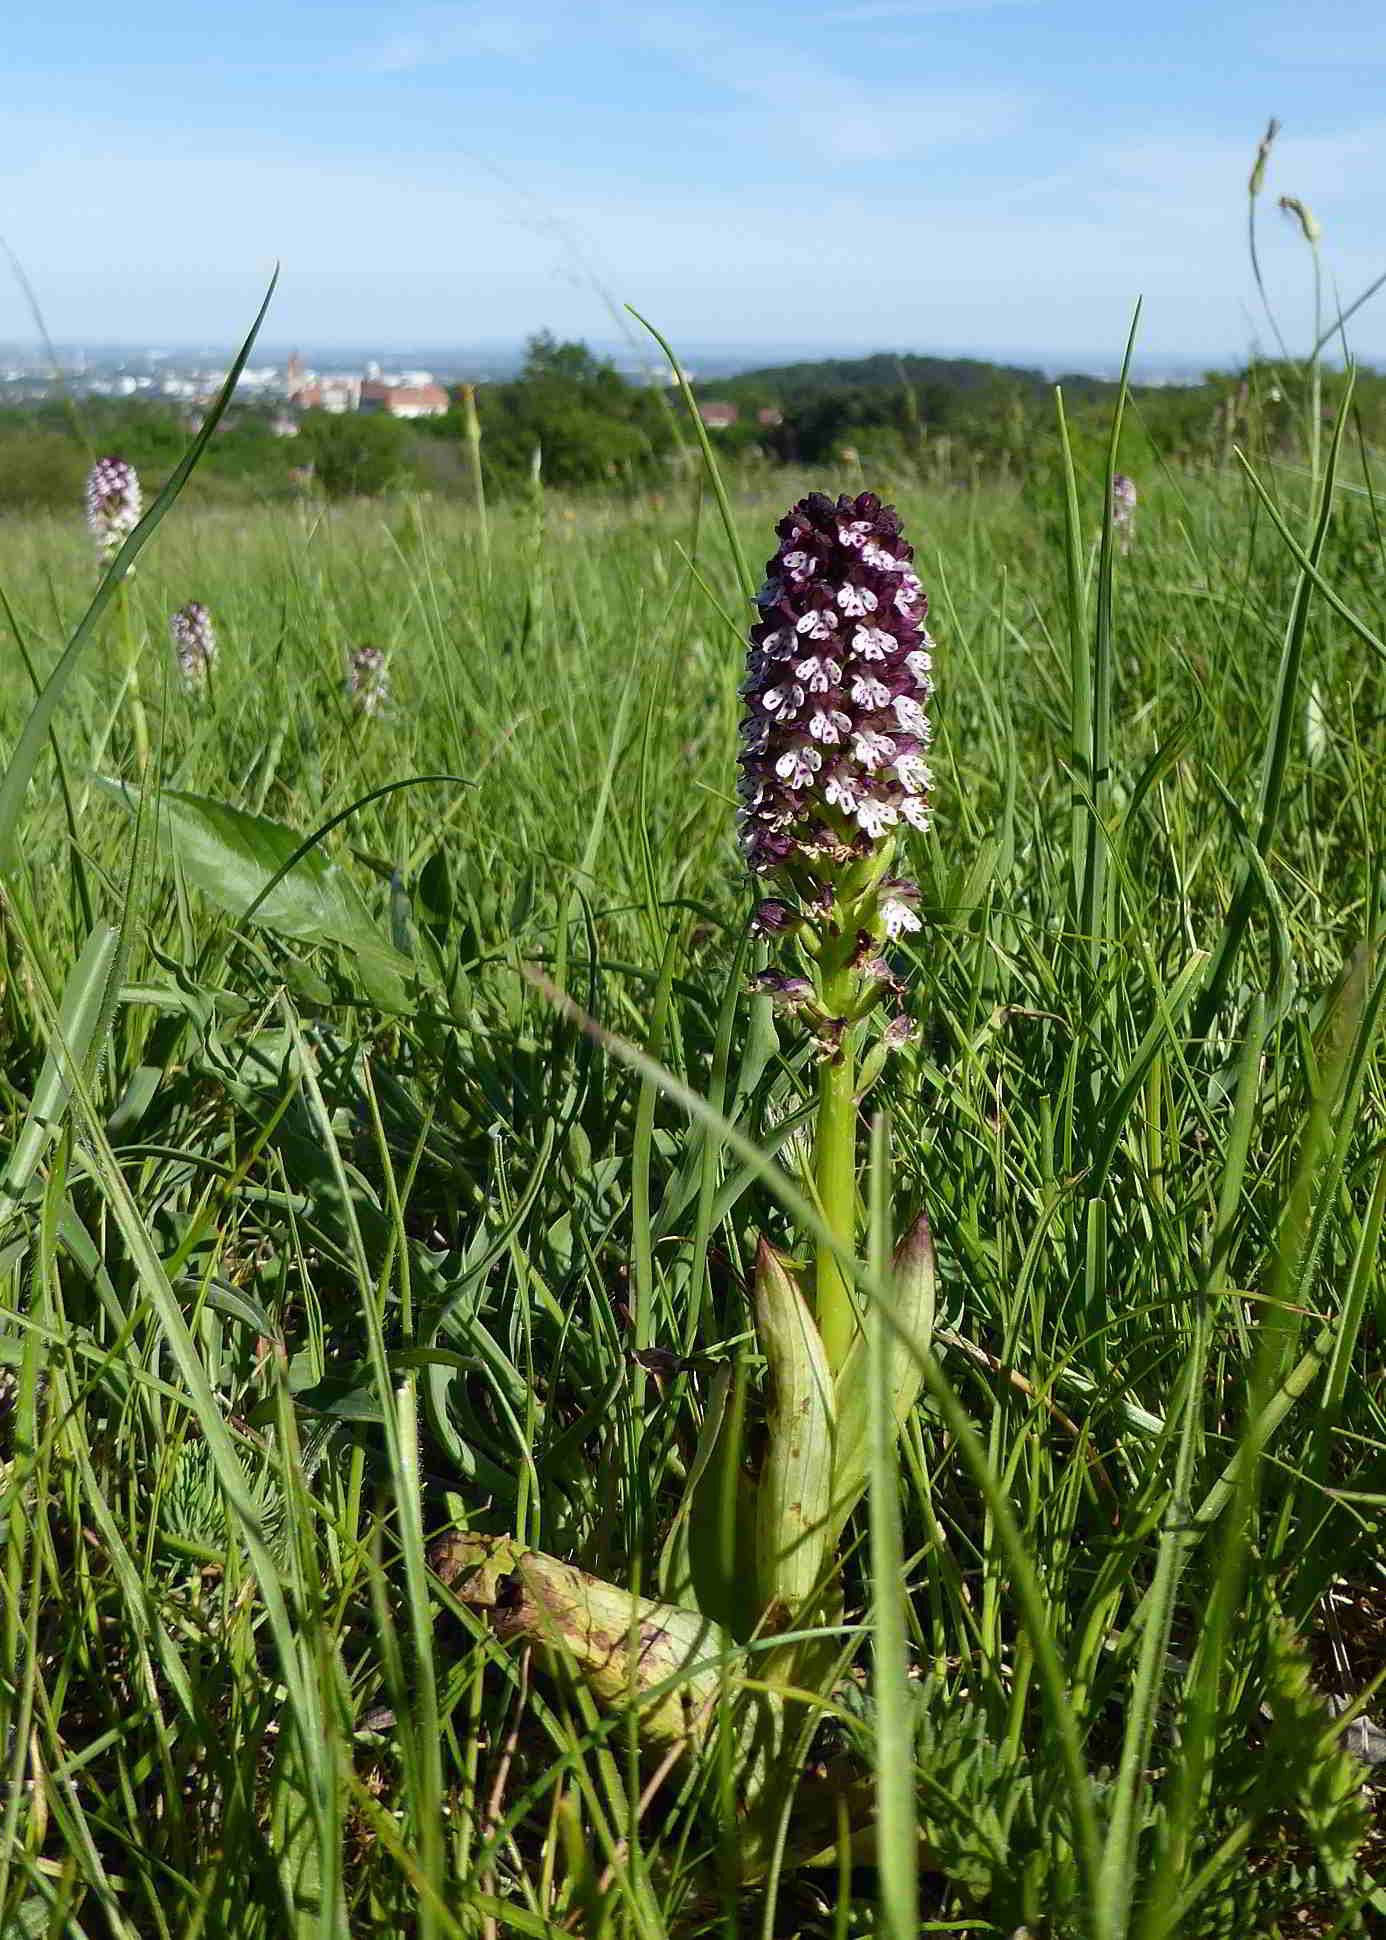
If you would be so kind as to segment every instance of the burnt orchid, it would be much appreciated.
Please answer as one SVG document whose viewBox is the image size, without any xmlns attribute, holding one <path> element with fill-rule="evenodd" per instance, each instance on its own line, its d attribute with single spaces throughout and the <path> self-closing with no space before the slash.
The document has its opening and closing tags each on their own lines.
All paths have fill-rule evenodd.
<svg viewBox="0 0 1386 1940">
<path fill-rule="evenodd" d="M 753 1330 L 766 1370 L 762 1431 L 749 1440 L 729 1367 L 721 1368 L 706 1397 L 699 1442 L 659 1565 L 656 1603 L 505 1539 L 460 1532 L 433 1546 L 434 1568 L 501 1638 L 539 1647 L 541 1663 L 564 1657 L 600 1703 L 631 1706 L 641 1738 L 664 1758 L 706 1743 L 713 1727 L 734 1750 L 728 1829 L 745 1879 L 782 1860 L 786 1792 L 804 1804 L 804 1714 L 838 1679 L 843 1592 L 837 1547 L 867 1485 L 874 1451 L 901 1431 L 918 1401 L 935 1309 L 934 1251 L 926 1218 L 915 1217 L 883 1267 L 882 1217 L 872 1221 L 873 1295 L 890 1306 L 890 1328 L 870 1326 L 855 1304 L 858 1246 L 857 1138 L 860 1101 L 888 1059 L 916 1036 L 893 946 L 923 927 L 919 886 L 900 870 L 902 838 L 929 828 L 931 650 L 924 595 L 894 511 L 869 495 L 805 498 L 782 520 L 751 634 L 741 733 L 740 842 L 760 894 L 751 925 L 775 960 L 756 971 L 751 988 L 813 1041 L 819 1057 L 817 1113 L 768 1101 L 779 1161 L 811 1173 L 818 1245 L 811 1274 L 761 1238 L 751 1292 Z M 808 1812 L 870 1836 L 847 1763 L 824 1773 Z M 764 1646 L 748 1678 L 729 1666 L 752 1639 Z M 611 1639 L 631 1636 L 640 1649 L 614 1652 Z M 673 1679 L 683 1679 L 677 1708 L 667 1698 Z"/>
<path fill-rule="evenodd" d="M 887 996 L 900 997 L 902 986 L 882 954 L 891 943 L 921 929 L 919 886 L 894 870 L 900 837 L 930 827 L 929 698 L 933 689 L 932 641 L 925 627 L 927 602 L 895 510 L 867 492 L 854 497 L 812 494 L 795 505 L 775 529 L 780 542 L 757 600 L 742 698 L 738 827 L 742 851 L 764 896 L 752 919 L 757 933 L 792 943 L 801 974 L 763 983 L 780 1009 L 794 1009 L 813 1033 L 821 1061 L 815 1180 L 825 1219 L 846 1247 L 853 1244 L 856 1200 L 857 1049 L 867 1020 Z M 841 1366 L 857 1332 L 857 1313 L 832 1251 L 820 1249 L 816 1271 L 817 1317 L 831 1369 Z M 861 1067 L 871 1077 L 911 1033 L 903 1013 L 892 1018 Z"/>
<path fill-rule="evenodd" d="M 210 612 L 203 602 L 190 601 L 175 612 L 170 618 L 170 637 L 185 688 L 191 690 L 205 686 L 217 646 L 215 631 Z"/>
<path fill-rule="evenodd" d="M 382 649 L 369 645 L 355 649 L 349 657 L 346 679 L 346 694 L 357 712 L 369 718 L 378 715 L 388 708 L 390 700 L 390 676 Z"/>
<path fill-rule="evenodd" d="M 88 473 L 85 488 L 86 521 L 97 546 L 100 569 L 104 574 L 141 520 L 142 494 L 138 477 L 131 463 L 115 455 L 97 459 Z M 149 734 L 140 687 L 140 638 L 130 600 L 133 566 L 127 569 L 116 591 L 125 664 L 124 693 L 128 696 L 135 755 L 141 772 L 147 767 L 150 750 Z"/>
<path fill-rule="evenodd" d="M 1129 550 L 1134 532 L 1135 513 L 1138 501 L 1138 492 L 1134 481 L 1128 475 L 1114 474 L 1111 484 L 1111 519 L 1113 530 L 1117 533 L 1122 550 Z"/>
<path fill-rule="evenodd" d="M 85 495 L 88 526 L 97 543 L 101 565 L 109 564 L 139 522 L 142 506 L 141 488 L 135 469 L 125 460 L 115 455 L 96 460 L 87 477 Z"/>
</svg>

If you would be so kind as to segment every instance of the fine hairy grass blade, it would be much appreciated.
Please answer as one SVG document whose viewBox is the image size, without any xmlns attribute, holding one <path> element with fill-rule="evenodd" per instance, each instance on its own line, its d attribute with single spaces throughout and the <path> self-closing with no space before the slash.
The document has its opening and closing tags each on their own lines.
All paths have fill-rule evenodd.
<svg viewBox="0 0 1386 1940">
<path fill-rule="evenodd" d="M 628 305 L 631 314 L 651 335 L 664 353 L 674 374 L 698 441 L 704 465 L 715 496 L 731 556 L 744 597 L 748 600 L 754 597 L 755 584 L 716 459 L 704 424 L 686 377 L 670 345 L 654 325 Z"/>
<path fill-rule="evenodd" d="M 1285 635 L 1262 770 L 1255 838 L 1256 853 L 1263 859 L 1268 855 L 1279 818 L 1289 756 L 1297 721 L 1298 688 L 1314 582 L 1332 516 L 1337 466 L 1352 393 L 1352 375 L 1349 371 L 1326 457 L 1314 529 L 1305 564 L 1299 575 Z M 1221 1006 L 1257 896 L 1254 869 L 1247 863 L 1227 916 L 1218 948 L 1209 969 L 1204 991 L 1194 1012 L 1191 1028 L 1195 1040 L 1206 1036 Z"/>
</svg>

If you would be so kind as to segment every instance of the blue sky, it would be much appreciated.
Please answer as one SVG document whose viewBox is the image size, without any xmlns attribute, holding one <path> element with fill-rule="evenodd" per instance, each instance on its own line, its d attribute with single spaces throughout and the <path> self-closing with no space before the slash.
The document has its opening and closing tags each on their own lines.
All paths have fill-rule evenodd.
<svg viewBox="0 0 1386 1940">
<path fill-rule="evenodd" d="M 0 83 L 0 232 L 25 267 L 58 339 L 225 343 L 249 320 L 273 259 L 284 274 L 266 334 L 275 341 L 444 343 L 514 340 L 540 327 L 603 340 L 614 335 L 606 297 L 638 306 L 678 342 L 1032 353 L 1119 348 L 1138 295 L 1146 354 L 1228 358 L 1266 338 L 1245 257 L 1246 179 L 1268 116 L 1283 122 L 1260 207 L 1265 268 L 1288 338 L 1298 346 L 1310 327 L 1306 245 L 1274 205 L 1281 192 L 1301 196 L 1320 220 L 1328 285 L 1347 301 L 1386 266 L 1386 10 L 1373 0 L 1303 4 L 1170 0 L 1149 10 L 1068 0 L 842 0 L 841 5 L 529 0 L 524 5 L 176 4 L 171 0 L 53 0 L 12 10 Z M 1357 354 L 1386 364 L 1386 290 L 1352 327 Z M 0 342 L 32 334 L 22 295 L 0 274 Z"/>
</svg>

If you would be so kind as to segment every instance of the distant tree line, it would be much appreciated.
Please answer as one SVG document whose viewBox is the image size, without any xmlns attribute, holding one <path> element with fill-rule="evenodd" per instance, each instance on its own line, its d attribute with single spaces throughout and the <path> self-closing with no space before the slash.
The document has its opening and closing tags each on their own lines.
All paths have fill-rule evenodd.
<svg viewBox="0 0 1386 1940">
<path fill-rule="evenodd" d="M 973 475 L 1045 473 L 1057 456 L 1055 385 L 1037 370 L 976 360 L 881 354 L 753 371 L 697 388 L 698 402 L 735 405 L 736 420 L 711 432 L 716 449 L 734 470 L 784 464 L 827 472 L 846 464 L 890 477 L 922 475 L 937 483 Z M 678 393 L 631 382 L 582 343 L 532 337 L 518 375 L 474 390 L 485 488 L 496 500 L 532 489 L 533 478 L 562 491 L 643 491 L 692 461 L 692 442 Z M 338 499 L 418 489 L 458 497 L 469 490 L 461 388 L 446 415 L 404 422 L 379 414 L 303 413 L 295 436 L 277 435 L 273 425 L 283 406 L 233 406 L 191 483 L 194 496 L 244 502 L 315 493 Z M 74 510 L 92 457 L 114 451 L 134 463 L 152 491 L 184 452 L 195 423 L 186 409 L 143 400 L 83 399 L 0 408 L 0 512 Z M 1290 454 L 1303 444 L 1309 389 L 1299 366 L 1259 363 L 1186 386 L 1136 386 L 1128 405 L 1129 437 L 1136 451 L 1175 466 L 1231 463 L 1234 445 L 1263 454 Z M 1101 465 L 1116 385 L 1081 374 L 1059 379 L 1072 442 L 1082 464 Z M 1354 436 L 1378 447 L 1386 436 L 1386 377 L 1365 371 L 1356 379 Z M 1321 408 L 1331 416 L 1345 382 L 1340 372 L 1326 371 Z"/>
</svg>

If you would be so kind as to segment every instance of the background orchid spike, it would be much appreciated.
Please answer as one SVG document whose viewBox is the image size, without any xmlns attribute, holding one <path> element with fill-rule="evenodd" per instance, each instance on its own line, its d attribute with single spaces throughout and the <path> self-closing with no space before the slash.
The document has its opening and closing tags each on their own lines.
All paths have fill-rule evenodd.
<svg viewBox="0 0 1386 1940">
<path fill-rule="evenodd" d="M 190 601 L 175 612 L 170 618 L 170 635 L 184 685 L 190 688 L 204 685 L 217 648 L 215 631 L 210 612 L 203 602 Z"/>
<path fill-rule="evenodd" d="M 108 564 L 140 521 L 142 506 L 141 486 L 133 466 L 118 456 L 109 456 L 97 460 L 89 472 L 86 484 L 86 510 L 89 528 L 97 542 L 102 564 Z"/>
<path fill-rule="evenodd" d="M 1111 484 L 1111 522 L 1124 550 L 1128 550 L 1133 532 L 1138 493 L 1135 482 L 1128 476 L 1121 474 L 1114 474 Z"/>
<path fill-rule="evenodd" d="M 375 646 L 363 646 L 353 651 L 349 658 L 346 682 L 347 693 L 359 713 L 369 716 L 377 715 L 386 709 L 390 700 L 390 678 L 383 651 Z"/>
</svg>

